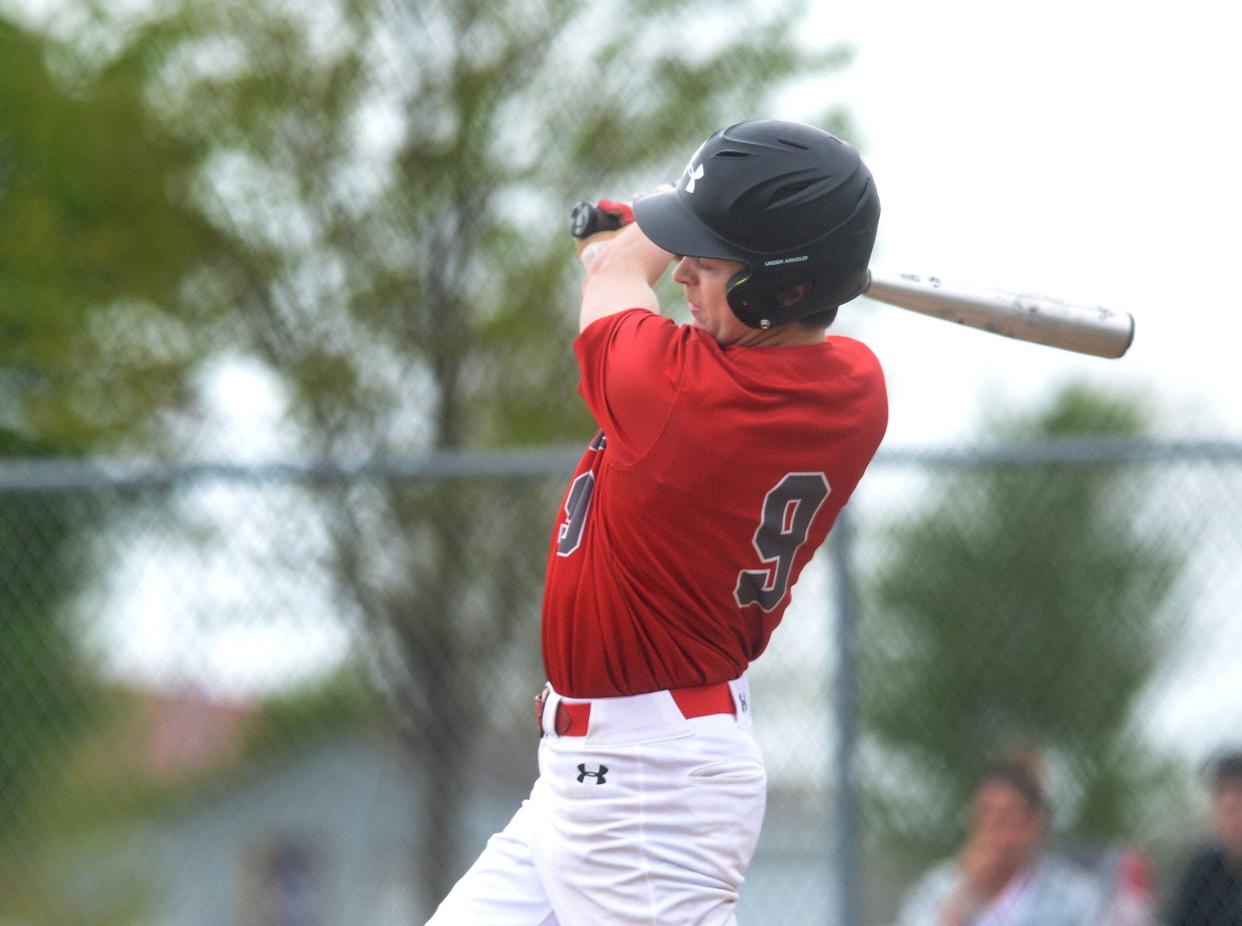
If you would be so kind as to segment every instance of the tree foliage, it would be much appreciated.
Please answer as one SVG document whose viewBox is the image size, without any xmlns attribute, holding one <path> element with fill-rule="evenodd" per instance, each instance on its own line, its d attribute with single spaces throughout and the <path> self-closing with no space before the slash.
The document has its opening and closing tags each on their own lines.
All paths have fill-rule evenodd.
<svg viewBox="0 0 1242 926">
<path fill-rule="evenodd" d="M 27 30 L 0 15 L 0 423 L 45 445 L 69 452 L 155 438 L 164 422 L 160 414 L 184 403 L 199 355 L 195 338 L 196 302 L 185 289 L 195 270 L 211 262 L 226 244 L 185 195 L 203 152 L 192 142 L 158 129 L 148 108 L 146 86 L 158 45 L 145 33 L 85 79 L 58 72 L 50 64 L 70 52 L 54 39 Z"/>
<path fill-rule="evenodd" d="M 1180 553 L 1152 543 L 1145 528 L 1142 500 L 1131 497 L 1124 469 L 1117 466 L 1047 464 L 979 467 L 946 477 L 915 518 L 905 519 L 890 530 L 891 553 L 869 592 L 873 606 L 865 627 L 865 721 L 877 755 L 893 778 L 872 796 L 890 838 L 923 857 L 948 850 L 957 836 L 966 806 L 983 764 L 1008 751 L 1034 752 L 1041 756 L 1056 789 L 1059 820 L 1072 837 L 1093 842 L 1124 836 L 1161 768 L 1130 726 L 1168 636 L 1167 607 L 1181 565 Z M 1144 423 L 1134 402 L 1099 396 L 1082 387 L 1067 387 L 1041 412 L 994 423 L 992 432 L 1021 446 L 1032 441 L 1091 436 L 1125 437 L 1140 434 Z"/>
<path fill-rule="evenodd" d="M 53 67 L 63 49 L 58 42 L 0 15 L 0 461 L 72 455 L 90 448 L 107 448 L 153 435 L 164 411 L 177 407 L 194 361 L 182 296 L 186 275 L 223 240 L 176 192 L 186 186 L 198 156 L 190 144 L 166 134 L 151 134 L 143 70 L 152 46 L 137 41 L 82 83 Z M 34 830 L 54 825 L 35 798 L 40 785 L 75 740 L 91 704 L 70 606 L 91 572 L 82 539 L 99 524 L 98 510 L 81 496 L 0 490 L 0 850 L 16 853 L 1 860 L 0 895 L 12 900 L 28 870 Z"/>
<path fill-rule="evenodd" d="M 7 539 L 0 546 L 0 601 L 5 602 L 0 618 L 0 656 L 4 665 L 0 675 L 0 872 L 13 869 L 17 862 L 4 860 L 7 853 L 18 852 L 33 824 L 30 817 L 38 811 L 35 787 L 72 734 L 85 709 L 85 683 L 77 676 L 77 650 L 63 607 L 80 580 L 72 545 L 82 519 L 67 499 L 43 496 L 27 497 L 0 490 L 0 534 Z M 0 457 L 37 456 L 46 449 L 30 443 L 7 431 L 0 430 Z M 5 877 L 0 874 L 0 897 L 5 893 Z"/>
</svg>

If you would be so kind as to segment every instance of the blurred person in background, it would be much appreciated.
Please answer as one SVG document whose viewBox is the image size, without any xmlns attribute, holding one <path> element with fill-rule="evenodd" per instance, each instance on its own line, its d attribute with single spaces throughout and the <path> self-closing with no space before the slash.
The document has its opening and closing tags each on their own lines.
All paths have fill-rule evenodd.
<svg viewBox="0 0 1242 926">
<path fill-rule="evenodd" d="M 1211 820 L 1215 838 L 1212 843 L 1201 848 L 1193 855 L 1182 874 L 1166 917 L 1169 926 L 1242 926 L 1242 749 L 1221 754 L 1210 766 Z"/>
<path fill-rule="evenodd" d="M 1075 866 L 1043 851 L 1051 808 L 1033 763 L 1022 760 L 1002 760 L 988 767 L 973 795 L 966 841 L 956 858 L 945 861 L 928 871 L 911 892 L 898 917 L 897 926 L 1099 926 L 1101 896 L 1089 877 Z"/>
</svg>

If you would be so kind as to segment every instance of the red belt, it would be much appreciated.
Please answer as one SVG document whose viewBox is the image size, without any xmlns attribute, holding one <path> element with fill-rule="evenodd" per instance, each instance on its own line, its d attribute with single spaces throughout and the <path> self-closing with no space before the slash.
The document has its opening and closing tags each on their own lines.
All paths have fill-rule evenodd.
<svg viewBox="0 0 1242 926">
<path fill-rule="evenodd" d="M 683 716 L 688 719 L 720 713 L 735 714 L 733 695 L 728 682 L 709 685 L 668 690 Z M 585 736 L 588 730 L 591 707 L 591 702 L 570 702 L 560 701 L 557 706 L 557 713 L 554 729 L 559 736 Z M 538 729 L 543 730 L 542 722 L 546 691 L 535 698 Z"/>
</svg>

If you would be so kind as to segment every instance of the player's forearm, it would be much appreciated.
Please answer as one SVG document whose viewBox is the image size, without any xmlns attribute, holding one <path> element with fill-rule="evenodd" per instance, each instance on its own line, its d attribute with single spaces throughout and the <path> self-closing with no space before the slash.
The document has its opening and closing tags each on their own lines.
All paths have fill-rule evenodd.
<svg viewBox="0 0 1242 926">
<path fill-rule="evenodd" d="M 652 243 L 635 224 L 631 224 L 607 239 L 588 241 L 582 252 L 588 269 L 582 287 L 582 301 L 579 321 L 581 330 L 600 318 L 631 308 L 647 308 L 658 313 L 659 305 L 653 288 L 674 257 Z"/>
<path fill-rule="evenodd" d="M 588 267 L 588 278 L 593 274 L 622 275 L 643 280 L 648 287 L 653 287 L 675 257 L 652 243 L 636 224 L 630 224 L 601 242 L 599 247 Z M 588 240 L 588 247 L 594 246 Z"/>
</svg>

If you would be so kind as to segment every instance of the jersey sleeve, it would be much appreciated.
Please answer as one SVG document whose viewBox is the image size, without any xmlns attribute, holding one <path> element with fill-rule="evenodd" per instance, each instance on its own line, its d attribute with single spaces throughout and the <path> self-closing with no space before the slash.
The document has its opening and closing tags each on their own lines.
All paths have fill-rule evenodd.
<svg viewBox="0 0 1242 926">
<path fill-rule="evenodd" d="M 622 465 L 636 462 L 648 452 L 662 433 L 678 394 L 685 365 L 685 340 L 675 322 L 645 309 L 633 309 L 596 320 L 580 333 L 574 343 L 580 374 L 579 391 L 607 440 L 610 454 Z"/>
</svg>

